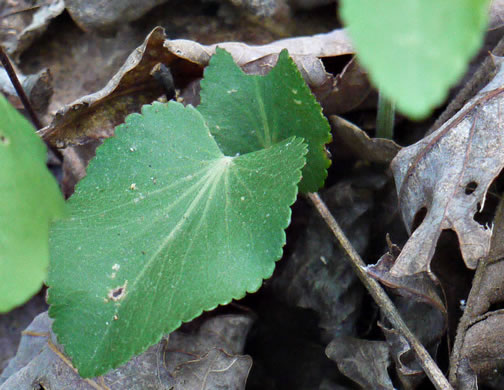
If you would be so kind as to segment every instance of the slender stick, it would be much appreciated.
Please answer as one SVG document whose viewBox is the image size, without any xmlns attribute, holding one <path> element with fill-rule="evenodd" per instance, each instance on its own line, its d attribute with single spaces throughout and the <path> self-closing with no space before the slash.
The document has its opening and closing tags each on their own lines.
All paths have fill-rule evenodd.
<svg viewBox="0 0 504 390">
<path fill-rule="evenodd" d="M 310 193 L 308 196 L 347 254 L 352 267 L 371 295 L 393 327 L 401 333 L 410 344 L 426 374 L 434 385 L 437 390 L 454 390 L 442 372 L 424 347 L 418 340 L 404 322 L 395 306 L 379 283 L 374 279 L 368 275 L 365 269 L 366 265 L 351 244 L 323 201 L 317 193 Z"/>
<path fill-rule="evenodd" d="M 23 105 L 29 114 L 36 129 L 40 129 L 43 127 L 38 117 L 34 111 L 28 98 L 26 95 L 24 90 L 17 77 L 16 73 L 13 68 L 11 63 L 2 46 L 0 44 L 0 60 L 8 75 Z"/>
<path fill-rule="evenodd" d="M 379 91 L 378 104 L 378 108 L 376 124 L 376 137 L 383 138 L 392 139 L 394 134 L 395 104 L 394 102 L 383 95 L 381 91 Z"/>
</svg>

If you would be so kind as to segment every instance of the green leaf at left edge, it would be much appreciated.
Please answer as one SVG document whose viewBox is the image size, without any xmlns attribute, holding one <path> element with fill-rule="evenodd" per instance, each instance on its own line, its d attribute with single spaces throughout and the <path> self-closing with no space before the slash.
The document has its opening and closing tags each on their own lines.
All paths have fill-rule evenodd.
<svg viewBox="0 0 504 390">
<path fill-rule="evenodd" d="M 88 377 L 100 375 L 143 351 L 180 325 L 219 305 L 228 303 L 258 289 L 264 278 L 270 277 L 285 243 L 285 229 L 290 222 L 290 205 L 295 201 L 306 149 L 302 139 L 292 137 L 267 149 L 235 157 L 224 156 L 213 139 L 200 113 L 191 106 L 183 107 L 179 102 L 157 103 L 142 108 L 142 115 L 132 114 L 116 130 L 115 137 L 106 140 L 88 167 L 88 174 L 79 184 L 69 202 L 70 216 L 54 225 L 51 235 L 51 267 L 48 280 L 49 290 L 50 316 L 55 319 L 53 329 L 82 376 Z"/>
<path fill-rule="evenodd" d="M 216 53 L 211 59 L 209 66 L 205 69 L 204 78 L 201 82 L 201 104 L 197 107 L 206 120 L 214 137 L 225 154 L 232 156 L 262 149 L 292 136 L 302 137 L 308 145 L 307 162 L 302 172 L 303 178 L 300 184 L 300 191 L 304 193 L 317 191 L 323 185 L 330 163 L 325 150 L 325 144 L 331 141 L 330 126 L 323 114 L 320 106 L 306 84 L 297 67 L 284 49 L 280 54 L 276 66 L 265 76 L 247 75 L 235 64 L 231 55 L 218 47 Z"/>
<path fill-rule="evenodd" d="M 32 125 L 10 105 L 2 94 L 0 94 L 0 191 L 1 195 L 0 208 L 0 313 L 6 312 L 25 302 L 40 289 L 46 276 L 49 263 L 48 236 L 50 220 L 63 215 L 64 201 L 56 181 L 46 168 L 46 149 L 43 143 L 35 133 Z"/>
</svg>

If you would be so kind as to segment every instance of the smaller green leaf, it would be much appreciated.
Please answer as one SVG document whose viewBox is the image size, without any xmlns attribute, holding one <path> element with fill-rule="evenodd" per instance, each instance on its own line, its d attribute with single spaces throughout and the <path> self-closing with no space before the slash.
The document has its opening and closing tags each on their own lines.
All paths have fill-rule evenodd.
<svg viewBox="0 0 504 390">
<path fill-rule="evenodd" d="M 52 219 L 62 216 L 64 208 L 63 198 L 56 182 L 46 167 L 46 147 L 35 132 L 31 124 L 8 103 L 4 96 L 0 94 L 0 191 L 2 198 L 0 205 L 0 312 L 6 312 L 23 303 L 39 290 L 46 276 L 49 263 L 48 238 L 49 224 Z"/>
<path fill-rule="evenodd" d="M 368 69 L 371 79 L 384 95 L 396 102 L 398 110 L 413 118 L 419 119 L 426 116 L 445 99 L 449 88 L 461 77 L 467 68 L 468 62 L 481 45 L 485 29 L 488 9 L 488 0 L 390 0 L 383 1 L 368 0 L 343 0 L 341 14 L 356 48 L 361 63 Z"/>
<path fill-rule="evenodd" d="M 211 131 L 224 154 L 231 156 L 247 153 L 269 147 L 278 142 L 294 136 L 303 138 L 308 145 L 307 162 L 302 172 L 303 178 L 299 186 L 302 193 L 314 192 L 323 186 L 330 163 L 324 145 L 331 141 L 330 126 L 323 114 L 320 106 L 306 84 L 296 65 L 284 49 L 280 54 L 276 66 L 265 76 L 245 74 L 234 62 L 232 56 L 223 49 L 217 48 L 215 55 L 211 58 L 209 66 L 205 69 L 204 78 L 201 83 L 201 104 L 197 107 L 206 120 Z"/>
</svg>

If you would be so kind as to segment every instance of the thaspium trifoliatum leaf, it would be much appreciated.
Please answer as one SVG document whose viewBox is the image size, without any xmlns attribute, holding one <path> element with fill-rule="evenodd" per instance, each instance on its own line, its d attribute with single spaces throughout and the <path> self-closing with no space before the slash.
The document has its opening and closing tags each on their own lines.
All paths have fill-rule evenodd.
<svg viewBox="0 0 504 390">
<path fill-rule="evenodd" d="M 78 185 L 69 205 L 71 216 L 53 226 L 51 241 L 52 264 L 48 281 L 50 314 L 55 320 L 53 329 L 82 376 L 97 376 L 119 365 L 161 339 L 163 334 L 170 332 L 201 313 L 257 290 L 264 279 L 271 276 L 275 261 L 281 257 L 286 228 L 290 221 L 290 206 L 295 200 L 299 186 L 303 191 L 316 191 L 323 183 L 329 163 L 323 145 L 330 140 L 329 126 L 295 65 L 285 51 L 280 54 L 277 66 L 265 77 L 244 75 L 226 52 L 219 49 L 206 71 L 202 89 L 203 104 L 197 109 L 172 102 L 167 104 L 155 103 L 128 117 L 125 124 L 118 127 L 114 138 L 105 141 L 88 167 L 87 177 Z M 310 169 L 303 169 L 307 160 Z"/>
<path fill-rule="evenodd" d="M 280 53 L 276 66 L 265 76 L 245 74 L 234 62 L 230 54 L 217 47 L 216 55 L 211 58 L 209 66 L 205 69 L 204 78 L 201 83 L 201 104 L 197 107 L 206 120 L 218 144 L 226 155 L 242 154 L 268 147 L 291 136 L 302 137 L 308 145 L 307 162 L 303 170 L 303 178 L 299 187 L 301 192 L 315 192 L 323 185 L 330 162 L 325 151 L 325 145 L 331 140 L 330 127 L 318 103 L 303 79 L 296 65 L 285 50 Z"/>
<path fill-rule="evenodd" d="M 385 1 L 367 0 L 343 0 L 341 14 L 356 48 L 360 62 L 368 69 L 371 79 L 384 95 L 396 102 L 398 109 L 412 118 L 423 118 L 446 97 L 448 90 L 465 72 L 468 62 L 480 47 L 485 30 L 489 0 L 389 0 Z"/>
<path fill-rule="evenodd" d="M 114 137 L 105 141 L 88 167 L 88 174 L 78 185 L 68 204 L 70 211 L 69 218 L 54 224 L 50 241 L 52 258 L 48 282 L 49 288 L 50 317 L 54 318 L 53 330 L 83 377 L 97 376 L 123 363 L 160 340 L 162 336 L 202 313 L 257 290 L 264 279 L 272 275 L 275 263 L 281 256 L 285 238 L 284 230 L 290 222 L 290 206 L 295 200 L 307 149 L 302 138 L 291 137 L 266 148 L 245 154 L 229 156 L 224 155 L 213 138 L 202 115 L 193 107 L 174 102 L 143 106 L 142 113 L 128 116 L 124 125 L 119 126 Z"/>
<path fill-rule="evenodd" d="M 0 204 L 0 313 L 4 313 L 25 302 L 40 289 L 47 274 L 49 263 L 49 255 L 48 242 L 50 221 L 63 215 L 64 201 L 56 182 L 46 167 L 46 149 L 31 124 L 10 105 L 2 94 L 0 94 L 0 190 L 2 197 Z"/>
</svg>

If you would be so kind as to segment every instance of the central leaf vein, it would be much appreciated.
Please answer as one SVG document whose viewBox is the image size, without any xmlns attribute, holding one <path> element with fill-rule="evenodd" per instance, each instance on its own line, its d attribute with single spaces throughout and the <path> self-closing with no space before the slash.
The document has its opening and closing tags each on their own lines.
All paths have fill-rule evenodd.
<svg viewBox="0 0 504 390">
<path fill-rule="evenodd" d="M 262 124 L 262 128 L 264 132 L 263 144 L 266 149 L 272 145 L 272 141 L 270 131 L 269 124 L 262 96 L 263 96 L 261 89 L 260 83 L 258 78 L 254 78 L 255 93 L 259 109 L 259 112 Z M 255 131 L 259 134 L 260 130 Z"/>
</svg>

